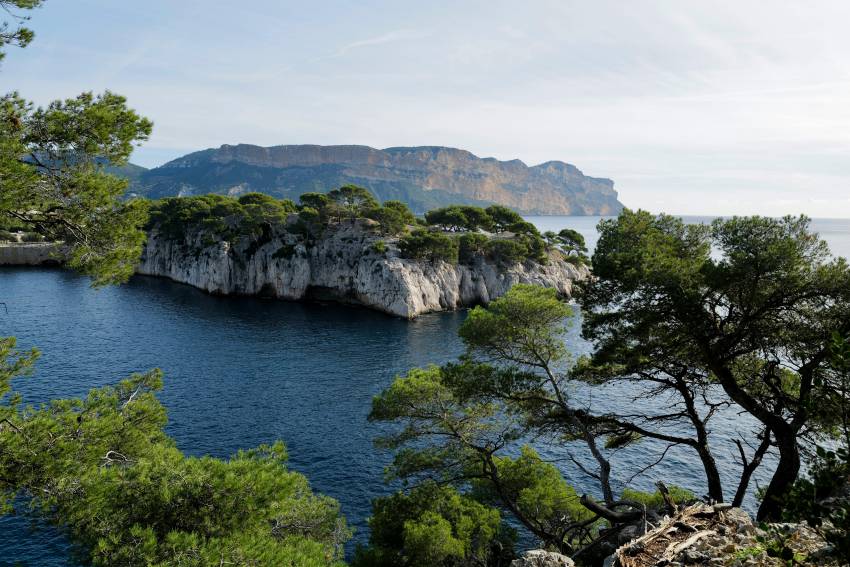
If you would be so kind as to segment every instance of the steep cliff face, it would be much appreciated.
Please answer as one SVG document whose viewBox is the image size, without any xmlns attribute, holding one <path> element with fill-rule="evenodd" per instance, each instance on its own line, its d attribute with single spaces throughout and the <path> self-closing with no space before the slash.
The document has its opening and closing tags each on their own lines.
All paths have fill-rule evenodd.
<svg viewBox="0 0 850 567">
<path fill-rule="evenodd" d="M 261 295 L 293 300 L 308 298 L 332 299 L 361 305 L 403 318 L 413 318 L 423 313 L 454 309 L 487 302 L 502 295 L 515 283 L 531 283 L 554 288 L 563 296 L 570 296 L 573 281 L 587 277 L 588 269 L 553 257 L 546 266 L 531 262 L 504 267 L 478 258 L 472 265 L 454 265 L 444 262 L 417 261 L 401 258 L 392 239 L 381 239 L 362 220 L 328 229 L 322 237 L 310 243 L 285 230 L 275 230 L 256 240 L 235 242 L 210 241 L 210 235 L 198 232 L 181 240 L 167 239 L 154 230 L 149 236 L 137 273 L 165 277 L 217 294 Z M 386 243 L 386 251 L 378 252 L 374 246 L 379 239 Z"/>
<path fill-rule="evenodd" d="M 530 167 L 519 160 L 501 161 L 491 158 L 480 158 L 467 151 L 443 147 L 403 147 L 380 150 L 364 146 L 333 146 L 299 145 L 268 147 L 241 144 L 196 152 L 145 172 L 133 179 L 132 191 L 152 197 L 212 193 L 237 195 L 248 191 L 259 191 L 281 198 L 296 198 L 302 193 L 310 191 L 324 192 L 347 183 L 353 183 L 370 188 L 381 200 L 398 199 L 406 202 L 417 212 L 449 204 L 502 204 L 526 214 L 589 215 L 618 213 L 622 208 L 611 180 L 586 176 L 574 166 L 561 162 L 553 161 Z"/>
</svg>

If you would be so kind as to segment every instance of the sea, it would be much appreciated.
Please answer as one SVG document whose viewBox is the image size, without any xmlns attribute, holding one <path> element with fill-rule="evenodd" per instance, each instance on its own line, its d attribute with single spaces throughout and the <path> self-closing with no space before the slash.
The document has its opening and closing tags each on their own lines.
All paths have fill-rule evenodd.
<svg viewBox="0 0 850 567">
<path fill-rule="evenodd" d="M 392 457 L 372 444 L 387 426 L 367 422 L 372 397 L 409 369 L 452 360 L 463 351 L 456 333 L 465 312 L 430 314 L 409 322 L 364 309 L 330 303 L 296 303 L 256 298 L 210 296 L 191 287 L 156 278 L 136 277 L 124 286 L 93 290 L 87 279 L 62 269 L 0 267 L 0 299 L 9 310 L 0 312 L 0 336 L 16 336 L 21 350 L 36 346 L 43 352 L 34 374 L 14 384 L 28 403 L 85 395 L 88 390 L 116 382 L 131 373 L 161 367 L 166 381 L 160 397 L 169 414 L 167 431 L 186 454 L 227 457 L 239 450 L 282 439 L 288 447 L 291 468 L 307 475 L 314 490 L 337 498 L 355 535 L 347 550 L 367 541 L 370 501 L 397 488 L 384 482 L 384 470 Z M 28 515 L 22 501 L 17 515 L 0 517 L 0 566 L 76 566 L 70 543 L 60 530 Z M 648 490 L 658 478 L 703 493 L 700 462 L 688 451 L 673 449 L 661 465 L 629 483 Z M 578 492 L 595 492 L 595 486 L 570 460 L 580 451 L 553 440 L 540 445 L 542 456 L 560 467 Z M 664 448 L 647 441 L 633 450 L 620 451 L 614 458 L 615 482 L 622 483 Z M 542 230 L 574 229 L 583 234 L 592 250 L 597 240 L 596 225 L 603 217 L 528 217 Z M 834 254 L 850 258 L 850 220 L 814 219 L 812 226 L 829 244 Z M 596 404 L 652 410 L 647 401 L 632 401 L 632 392 L 616 388 L 604 393 L 575 392 L 577 396 L 597 395 Z M 727 440 L 752 426 L 732 411 L 713 420 L 714 433 Z M 588 352 L 590 347 L 579 335 L 578 316 L 565 341 L 576 356 Z M 725 479 L 730 483 L 738 470 L 732 450 L 716 454 Z M 770 458 L 754 480 L 763 483 L 770 476 Z M 708 222 L 710 217 L 685 217 L 686 222 Z M 524 536 L 520 544 L 529 547 L 535 542 Z M 751 496 L 745 504 L 752 509 L 756 502 Z"/>
</svg>

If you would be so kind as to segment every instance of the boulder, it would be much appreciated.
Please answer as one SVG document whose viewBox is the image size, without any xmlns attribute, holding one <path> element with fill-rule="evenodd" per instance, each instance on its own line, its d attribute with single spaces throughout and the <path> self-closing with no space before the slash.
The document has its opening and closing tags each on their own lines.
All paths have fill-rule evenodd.
<svg viewBox="0 0 850 567">
<path fill-rule="evenodd" d="M 525 552 L 522 557 L 511 562 L 511 567 L 574 567 L 575 563 L 568 557 L 558 553 L 541 550 L 533 550 Z"/>
</svg>

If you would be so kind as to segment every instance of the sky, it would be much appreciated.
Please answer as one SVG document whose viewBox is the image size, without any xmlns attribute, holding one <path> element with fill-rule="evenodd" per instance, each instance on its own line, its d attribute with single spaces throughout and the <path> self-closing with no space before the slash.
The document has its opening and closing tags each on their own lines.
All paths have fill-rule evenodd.
<svg viewBox="0 0 850 567">
<path fill-rule="evenodd" d="M 42 104 L 87 90 L 118 92 L 155 124 L 153 136 L 134 154 L 132 161 L 151 168 L 191 151 L 228 144 L 361 144 L 375 147 L 445 145 L 504 160 L 518 158 L 531 165 L 554 159 L 571 163 L 590 176 L 613 178 L 622 202 L 630 207 L 677 214 L 806 214 L 817 217 L 850 219 L 850 2 L 773 0 L 569 1 L 360 1 L 78 0 L 49 0 L 31 16 L 37 39 L 25 50 L 11 49 L 0 70 L 0 86 Z"/>
</svg>

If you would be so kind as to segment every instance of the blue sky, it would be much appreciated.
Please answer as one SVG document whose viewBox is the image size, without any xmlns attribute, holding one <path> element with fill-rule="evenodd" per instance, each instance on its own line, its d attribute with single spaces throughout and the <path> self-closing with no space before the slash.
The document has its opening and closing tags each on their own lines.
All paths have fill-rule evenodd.
<svg viewBox="0 0 850 567">
<path fill-rule="evenodd" d="M 39 103 L 89 90 L 109 89 L 128 96 L 130 104 L 155 122 L 155 133 L 132 160 L 150 167 L 191 151 L 228 143 L 285 144 L 445 145 L 467 149 L 480 156 L 522 160 L 530 165 L 555 159 L 573 163 L 589 175 L 612 178 L 626 205 L 679 214 L 807 214 L 818 217 L 850 217 L 850 2 L 734 1 L 490 1 L 284 2 L 257 0 L 243 4 L 213 0 L 48 0 L 30 21 L 38 36 L 27 50 L 11 50 L 0 73 L 3 90 L 15 89 Z"/>
</svg>

